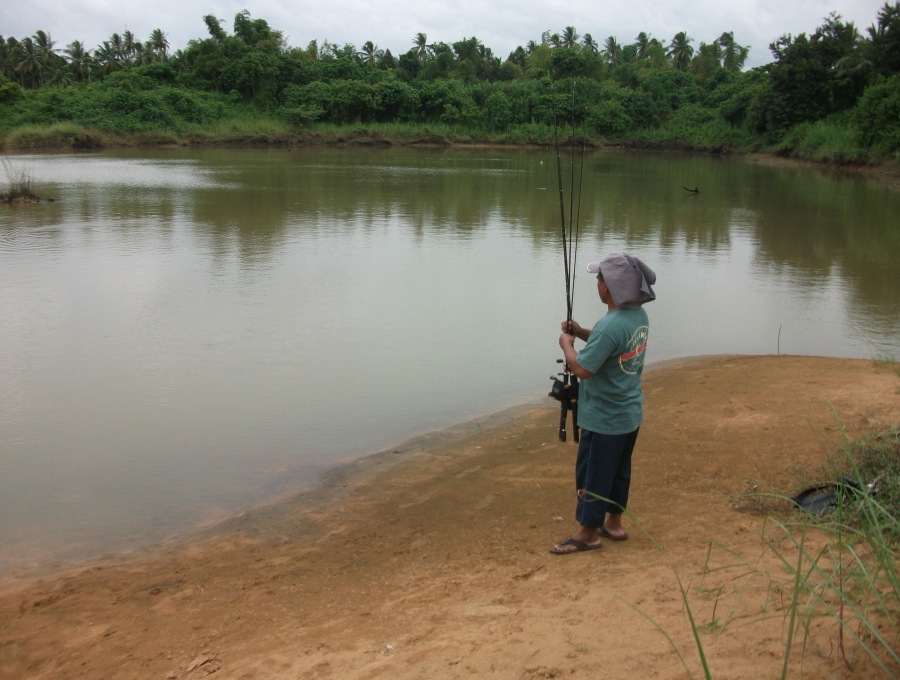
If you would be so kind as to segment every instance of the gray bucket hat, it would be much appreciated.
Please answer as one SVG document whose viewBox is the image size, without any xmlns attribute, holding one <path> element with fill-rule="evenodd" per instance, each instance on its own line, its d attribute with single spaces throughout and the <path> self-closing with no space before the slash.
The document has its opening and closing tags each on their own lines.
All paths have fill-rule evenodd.
<svg viewBox="0 0 900 680">
<path fill-rule="evenodd" d="M 587 272 L 594 274 L 601 273 L 616 306 L 623 309 L 636 308 L 647 302 L 654 300 L 656 297 L 651 285 L 656 283 L 656 274 L 638 258 L 623 252 L 611 254 L 599 262 L 593 262 L 587 265 Z"/>
</svg>

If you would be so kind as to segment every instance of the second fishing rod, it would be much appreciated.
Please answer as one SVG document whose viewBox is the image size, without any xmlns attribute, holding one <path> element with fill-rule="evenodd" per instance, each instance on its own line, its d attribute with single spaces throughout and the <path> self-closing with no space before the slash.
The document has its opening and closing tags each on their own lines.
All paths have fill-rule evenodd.
<svg viewBox="0 0 900 680">
<path fill-rule="evenodd" d="M 569 154 L 568 215 L 566 209 L 565 186 L 563 180 L 562 154 L 559 136 L 558 103 L 551 85 L 554 119 L 554 136 L 560 218 L 562 255 L 564 270 L 564 282 L 566 298 L 566 329 L 570 328 L 573 318 L 575 275 L 579 230 L 585 147 L 582 141 L 578 179 L 578 185 L 576 190 L 576 81 L 572 80 L 571 127 Z M 561 411 L 558 431 L 560 441 L 566 442 L 568 414 L 572 415 L 573 438 L 576 444 L 579 440 L 578 417 L 578 379 L 569 369 L 564 359 L 556 361 L 563 364 L 563 371 L 552 377 L 553 383 L 549 396 L 560 401 Z"/>
</svg>

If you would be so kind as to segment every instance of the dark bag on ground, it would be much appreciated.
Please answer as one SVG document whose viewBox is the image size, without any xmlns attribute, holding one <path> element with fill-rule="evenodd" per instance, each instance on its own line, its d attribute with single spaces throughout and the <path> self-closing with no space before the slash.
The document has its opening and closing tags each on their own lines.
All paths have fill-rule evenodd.
<svg viewBox="0 0 900 680">
<path fill-rule="evenodd" d="M 840 481 L 824 484 L 809 488 L 789 499 L 802 510 L 816 516 L 827 514 L 836 509 L 840 503 L 848 504 L 856 495 L 867 493 L 860 483 L 853 479 L 845 477 Z"/>
</svg>

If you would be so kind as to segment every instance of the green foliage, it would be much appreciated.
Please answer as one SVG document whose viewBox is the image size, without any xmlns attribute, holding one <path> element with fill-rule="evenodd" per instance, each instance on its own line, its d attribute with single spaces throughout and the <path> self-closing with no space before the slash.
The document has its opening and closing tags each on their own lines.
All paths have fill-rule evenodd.
<svg viewBox="0 0 900 680">
<path fill-rule="evenodd" d="M 493 92 L 488 97 L 485 103 L 484 110 L 484 115 L 486 124 L 489 129 L 495 131 L 508 129 L 512 121 L 512 107 L 507 96 L 500 92 Z"/>
<path fill-rule="evenodd" d="M 848 455 L 838 460 L 842 472 L 856 477 L 866 484 L 873 483 L 877 492 L 874 497 L 883 510 L 885 516 L 895 518 L 884 526 L 890 544 L 895 548 L 900 547 L 900 524 L 896 521 L 900 516 L 900 426 L 896 425 L 887 429 L 860 439 L 849 446 Z M 870 516 L 862 514 L 857 517 L 859 522 L 869 521 Z"/>
<path fill-rule="evenodd" d="M 861 98 L 855 112 L 855 120 L 859 130 L 862 143 L 877 155 L 896 155 L 900 150 L 900 72 L 881 83 L 869 88 Z"/>
<path fill-rule="evenodd" d="M 647 94 L 665 110 L 673 111 L 687 104 L 693 104 L 703 100 L 703 91 L 690 73 L 670 70 L 653 72 L 641 85 L 641 90 Z"/>
<path fill-rule="evenodd" d="M 780 152 L 795 155 L 814 160 L 834 162 L 844 164 L 861 160 L 864 156 L 862 148 L 859 143 L 856 129 L 847 124 L 848 116 L 836 116 L 826 120 L 800 124 L 791 130 L 777 147 Z"/>
<path fill-rule="evenodd" d="M 474 123 L 480 120 L 480 113 L 470 94 L 460 82 L 440 80 L 424 84 L 420 90 L 421 114 L 425 120 L 437 120 L 443 123 L 454 125 L 459 124 Z"/>
<path fill-rule="evenodd" d="M 165 35 L 157 28 L 144 44 L 129 33 L 114 34 L 92 53 L 76 40 L 60 51 L 42 30 L 27 38 L 0 40 L 0 131 L 68 122 L 105 133 L 145 135 L 196 135 L 198 126 L 212 128 L 249 110 L 290 127 L 400 123 L 447 127 L 462 137 L 537 142 L 561 124 L 583 127 L 588 135 L 682 144 L 696 148 L 756 148 L 766 145 L 810 157 L 849 160 L 868 154 L 895 158 L 898 148 L 897 73 L 900 68 L 900 3 L 886 4 L 865 38 L 837 15 L 829 16 L 812 35 L 784 36 L 770 45 L 775 62 L 747 73 L 740 71 L 748 53 L 729 32 L 695 50 L 692 37 L 680 31 L 667 45 L 641 32 L 632 44 L 621 44 L 610 35 L 601 46 L 587 34 L 582 41 L 572 25 L 515 49 L 503 63 L 474 36 L 451 43 L 430 43 L 421 32 L 398 59 L 369 41 L 362 47 L 313 41 L 304 49 L 287 47 L 282 34 L 245 10 L 235 15 L 231 35 L 214 15 L 203 16 L 208 35 L 170 56 Z M 834 117 L 853 110 L 853 117 Z"/>
<path fill-rule="evenodd" d="M 15 83 L 8 80 L 0 74 L 0 105 L 16 102 L 24 97 L 24 91 L 22 87 Z"/>
<path fill-rule="evenodd" d="M 706 105 L 717 109 L 724 120 L 730 125 L 737 127 L 745 127 L 749 130 L 757 131 L 756 122 L 760 114 L 755 106 L 766 89 L 767 83 L 764 73 L 760 71 L 752 71 L 747 73 L 735 74 L 730 74 L 716 84 L 714 88 L 707 96 L 705 100 Z"/>
<path fill-rule="evenodd" d="M 658 126 L 661 120 L 660 113 L 662 106 L 647 93 L 614 86 L 605 86 L 602 91 L 598 103 L 590 107 L 586 122 L 587 129 L 608 137 L 623 137 L 634 131 Z"/>
</svg>

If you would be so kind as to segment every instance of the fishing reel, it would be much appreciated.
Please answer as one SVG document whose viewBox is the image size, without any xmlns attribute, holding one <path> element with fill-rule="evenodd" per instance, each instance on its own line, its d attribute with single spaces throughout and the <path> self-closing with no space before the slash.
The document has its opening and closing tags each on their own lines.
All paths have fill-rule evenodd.
<svg viewBox="0 0 900 680">
<path fill-rule="evenodd" d="M 578 394 L 579 388 L 577 376 L 571 375 L 567 370 L 549 378 L 554 381 L 548 396 L 560 401 L 561 407 L 559 430 L 559 440 L 565 443 L 567 435 L 566 427 L 568 412 L 571 411 L 574 434 L 573 438 L 575 443 L 579 443 L 579 433 L 577 417 Z M 564 363 L 564 360 L 557 360 L 557 363 Z"/>
</svg>

